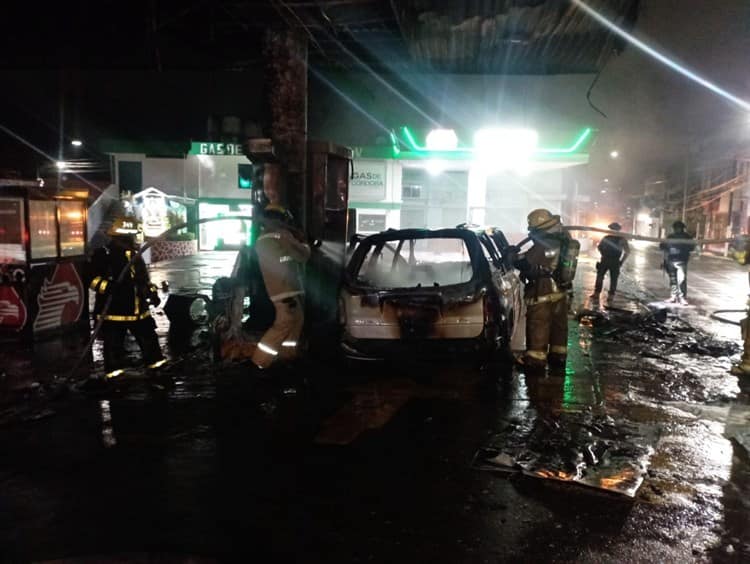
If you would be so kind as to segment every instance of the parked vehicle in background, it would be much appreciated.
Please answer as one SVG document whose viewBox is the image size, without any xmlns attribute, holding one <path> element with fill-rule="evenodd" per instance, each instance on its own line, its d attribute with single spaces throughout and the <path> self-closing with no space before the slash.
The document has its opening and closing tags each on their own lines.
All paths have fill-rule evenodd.
<svg viewBox="0 0 750 564">
<path fill-rule="evenodd" d="M 434 230 L 413 229 L 389 230 L 357 240 L 346 266 L 340 300 L 340 318 L 343 328 L 341 346 L 345 356 L 352 359 L 373 360 L 404 357 L 413 358 L 439 358 L 467 354 L 480 361 L 497 352 L 509 352 L 511 340 L 523 312 L 521 282 L 506 252 L 508 243 L 502 232 L 494 228 L 482 229 L 460 227 Z"/>
</svg>

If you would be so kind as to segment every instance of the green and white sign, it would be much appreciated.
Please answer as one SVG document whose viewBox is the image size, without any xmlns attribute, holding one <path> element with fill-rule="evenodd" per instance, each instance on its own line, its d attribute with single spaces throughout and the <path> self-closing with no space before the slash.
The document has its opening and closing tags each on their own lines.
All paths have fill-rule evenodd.
<svg viewBox="0 0 750 564">
<path fill-rule="evenodd" d="M 381 160 L 366 160 L 358 159 L 354 160 L 352 176 L 350 180 L 350 200 L 357 201 L 379 201 L 385 199 L 386 193 L 386 162 Z"/>
<path fill-rule="evenodd" d="M 192 142 L 189 154 L 194 155 L 227 156 L 240 156 L 244 154 L 244 152 L 241 144 L 233 144 L 209 142 Z"/>
</svg>

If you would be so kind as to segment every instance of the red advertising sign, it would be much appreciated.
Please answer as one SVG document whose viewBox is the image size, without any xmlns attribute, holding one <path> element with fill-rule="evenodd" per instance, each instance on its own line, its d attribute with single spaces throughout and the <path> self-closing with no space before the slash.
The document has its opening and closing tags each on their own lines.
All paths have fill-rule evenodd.
<svg viewBox="0 0 750 564">
<path fill-rule="evenodd" d="M 25 305 L 14 287 L 7 285 L 0 285 L 0 326 L 13 329 L 20 331 L 26 323 L 27 319 L 27 310 Z"/>
<path fill-rule="evenodd" d="M 84 291 L 82 282 L 73 264 L 69 263 L 57 264 L 51 279 L 45 278 L 38 294 L 37 301 L 39 308 L 33 327 L 35 332 L 58 328 L 63 325 L 74 323 L 79 319 L 84 307 Z"/>
</svg>

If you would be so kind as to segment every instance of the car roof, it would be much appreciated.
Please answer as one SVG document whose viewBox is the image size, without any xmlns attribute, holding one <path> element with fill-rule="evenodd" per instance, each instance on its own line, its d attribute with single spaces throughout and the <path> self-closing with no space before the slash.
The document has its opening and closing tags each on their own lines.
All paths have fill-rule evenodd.
<svg viewBox="0 0 750 564">
<path fill-rule="evenodd" d="M 424 228 L 409 228 L 395 229 L 391 228 L 380 232 L 368 235 L 360 234 L 356 234 L 351 238 L 358 243 L 363 242 L 374 243 L 384 241 L 389 241 L 414 238 L 414 239 L 427 238 L 464 238 L 471 235 L 478 236 L 487 229 L 497 229 L 495 228 L 485 228 L 473 225 L 462 224 L 458 226 L 449 228 L 428 229 Z"/>
</svg>

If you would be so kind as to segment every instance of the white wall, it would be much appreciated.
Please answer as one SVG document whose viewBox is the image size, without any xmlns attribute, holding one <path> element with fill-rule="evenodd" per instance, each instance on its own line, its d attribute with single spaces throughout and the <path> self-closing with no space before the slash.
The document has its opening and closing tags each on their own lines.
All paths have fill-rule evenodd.
<svg viewBox="0 0 750 564">
<path fill-rule="evenodd" d="M 238 188 L 238 163 L 250 164 L 249 160 L 243 156 L 224 156 L 218 157 L 189 155 L 185 159 L 177 158 L 150 158 L 143 154 L 133 154 L 119 153 L 114 155 L 116 164 L 115 169 L 115 183 L 119 185 L 119 178 L 117 178 L 117 163 L 123 161 L 140 162 L 142 167 L 142 185 L 144 189 L 152 186 L 170 195 L 199 198 L 250 199 L 250 190 L 243 190 Z"/>
<path fill-rule="evenodd" d="M 198 198 L 207 198 L 250 199 L 251 191 L 240 189 L 238 185 L 238 164 L 251 164 L 245 156 L 228 156 L 214 157 L 189 155 L 186 160 L 186 169 L 191 177 L 189 184 L 197 188 Z"/>
<path fill-rule="evenodd" d="M 143 188 L 154 187 L 169 195 L 182 196 L 190 197 L 184 189 L 184 182 L 185 160 L 180 158 L 144 158 L 142 162 Z"/>
</svg>

